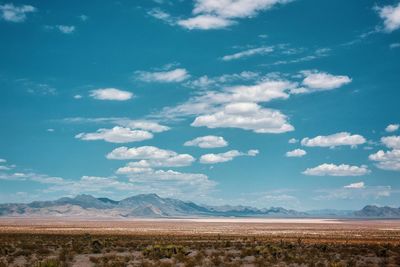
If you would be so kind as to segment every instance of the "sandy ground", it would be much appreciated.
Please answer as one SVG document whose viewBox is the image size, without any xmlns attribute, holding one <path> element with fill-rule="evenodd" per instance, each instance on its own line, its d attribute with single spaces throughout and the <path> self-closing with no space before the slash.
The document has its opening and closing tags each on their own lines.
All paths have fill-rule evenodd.
<svg viewBox="0 0 400 267">
<path fill-rule="evenodd" d="M 341 220 L 319 219 L 290 219 L 234 218 L 168 219 L 127 219 L 123 220 L 66 218 L 0 218 L 0 233 L 35 233 L 80 234 L 84 233 L 101 234 L 144 235 L 225 235 L 252 236 L 295 237 L 299 236 L 311 238 L 319 238 L 352 239 L 385 241 L 400 240 L 400 220 Z"/>
</svg>

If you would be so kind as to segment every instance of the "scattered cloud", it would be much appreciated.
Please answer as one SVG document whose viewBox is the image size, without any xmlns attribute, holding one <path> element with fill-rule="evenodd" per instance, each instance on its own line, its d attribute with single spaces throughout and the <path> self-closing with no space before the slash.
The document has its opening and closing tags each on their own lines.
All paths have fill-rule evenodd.
<svg viewBox="0 0 400 267">
<path fill-rule="evenodd" d="M 359 182 L 355 183 L 352 183 L 348 185 L 345 185 L 344 188 L 355 189 L 364 189 L 365 187 L 365 186 L 364 182 Z"/>
<path fill-rule="evenodd" d="M 136 142 L 151 139 L 153 138 L 153 134 L 147 131 L 139 130 L 133 130 L 129 128 L 119 127 L 121 126 L 117 126 L 110 129 L 104 129 L 106 128 L 99 129 L 93 133 L 80 133 L 75 136 L 75 138 L 88 141 L 99 140 L 103 140 L 107 142 L 116 143 L 121 143 Z"/>
<path fill-rule="evenodd" d="M 263 55 L 268 54 L 274 51 L 273 47 L 267 47 L 263 46 L 263 47 L 254 48 L 243 51 L 229 55 L 223 56 L 222 59 L 224 61 L 230 61 L 248 57 L 256 55 Z"/>
<path fill-rule="evenodd" d="M 149 120 L 134 120 L 129 118 L 121 117 L 103 117 L 95 118 L 75 117 L 70 118 L 66 118 L 61 121 L 68 123 L 84 123 L 107 124 L 116 124 L 120 126 L 127 127 L 132 129 L 136 129 L 153 132 L 154 133 L 159 133 L 170 130 L 170 127 L 161 124 L 155 121 Z"/>
<path fill-rule="evenodd" d="M 73 96 L 75 99 L 79 99 L 83 98 L 83 96 L 78 94 Z"/>
<path fill-rule="evenodd" d="M 352 80 L 350 77 L 342 75 L 333 75 L 325 72 L 311 71 L 304 71 L 302 72 L 305 77 L 303 80 L 302 84 L 306 87 L 308 92 L 316 91 L 329 90 L 335 89 L 347 84 L 351 82 Z"/>
<path fill-rule="evenodd" d="M 125 101 L 130 99 L 133 97 L 133 93 L 126 91 L 121 90 L 114 88 L 104 88 L 100 89 L 92 90 L 90 94 L 91 97 L 98 100 L 106 100 Z"/>
<path fill-rule="evenodd" d="M 289 0 L 255 0 L 251 1 L 245 0 L 226 0 L 222 1 L 202 0 L 196 0 L 194 8 L 192 12 L 194 17 L 186 19 L 178 20 L 177 24 L 190 30 L 197 29 L 204 30 L 225 28 L 235 23 L 235 19 L 252 17 L 256 16 L 259 12 L 270 9 L 279 4 L 284 4 L 290 2 Z"/>
<path fill-rule="evenodd" d="M 76 29 L 76 27 L 72 25 L 58 25 L 50 26 L 52 25 L 47 25 L 46 24 L 45 29 L 50 30 L 56 30 L 64 34 L 72 34 Z"/>
<path fill-rule="evenodd" d="M 373 154 L 369 155 L 369 159 L 373 161 L 377 162 L 376 166 L 381 169 L 385 170 L 400 171 L 400 149 L 392 149 L 394 150 L 386 151 L 380 150 L 377 152 Z"/>
<path fill-rule="evenodd" d="M 138 79 L 142 81 L 149 82 L 159 82 L 166 83 L 181 82 L 189 78 L 190 76 L 187 70 L 183 68 L 175 68 L 177 69 L 162 71 L 151 72 L 143 71 L 136 71 L 135 74 L 137 78 Z"/>
<path fill-rule="evenodd" d="M 312 138 L 303 138 L 301 142 L 302 146 L 313 147 L 330 147 L 332 148 L 338 146 L 348 146 L 355 147 L 362 144 L 366 143 L 366 139 L 362 136 L 357 134 L 353 135 L 351 133 L 345 132 L 342 132 L 338 133 L 326 136 L 319 136 Z"/>
<path fill-rule="evenodd" d="M 398 5 L 392 5 L 394 6 L 389 5 L 381 7 L 377 7 L 376 9 L 381 19 L 383 19 L 384 27 L 385 31 L 387 32 L 391 32 L 400 28 L 400 3 L 396 4 Z"/>
<path fill-rule="evenodd" d="M 27 5 L 15 6 L 12 3 L 8 4 L 0 5 L 1 18 L 5 20 L 5 21 L 17 23 L 23 22 L 26 20 L 27 16 L 28 13 L 32 13 L 37 11 L 37 9 L 31 5 Z"/>
<path fill-rule="evenodd" d="M 239 81 L 253 81 L 259 78 L 260 74 L 258 72 L 246 71 L 242 71 L 244 72 L 230 74 L 226 74 L 214 77 L 209 77 L 206 75 L 200 77 L 196 79 L 189 81 L 185 83 L 185 86 L 192 88 L 196 88 L 205 89 L 212 87 L 223 87 Z"/>
<path fill-rule="evenodd" d="M 390 136 L 386 137 L 382 137 L 381 139 L 381 142 L 387 147 L 393 149 L 400 149 L 400 136 Z"/>
<path fill-rule="evenodd" d="M 197 127 L 205 126 L 209 128 L 238 128 L 253 131 L 257 133 L 281 133 L 293 131 L 294 127 L 287 121 L 287 117 L 278 110 L 263 108 L 257 104 L 253 103 L 235 103 L 226 105 L 223 109 L 215 113 L 208 115 L 197 116 L 191 125 Z"/>
<path fill-rule="evenodd" d="M 141 164 L 147 163 L 145 167 L 162 167 L 169 166 L 167 167 L 186 166 L 191 165 L 195 160 L 191 155 L 187 154 L 179 154 L 175 151 L 162 149 L 152 146 L 143 146 L 141 147 L 135 147 L 131 148 L 123 147 L 118 147 L 106 155 L 107 159 L 122 160 L 130 160 L 134 159 L 141 160 L 147 160 L 144 162 L 139 163 Z M 131 167 L 144 167 L 144 165 L 138 166 L 139 162 L 129 166 Z"/>
<path fill-rule="evenodd" d="M 299 140 L 294 138 L 292 138 L 288 140 L 289 145 L 290 144 L 294 144 L 299 142 Z"/>
<path fill-rule="evenodd" d="M 196 146 L 202 148 L 212 148 L 225 147 L 229 144 L 228 143 L 224 138 L 220 136 L 215 136 L 210 135 L 206 136 L 198 137 L 192 140 L 188 141 L 184 143 L 184 146 Z"/>
<path fill-rule="evenodd" d="M 398 130 L 400 126 L 399 124 L 389 124 L 385 129 L 386 132 L 394 132 Z"/>
<path fill-rule="evenodd" d="M 225 28 L 235 23 L 234 21 L 228 19 L 215 16 L 211 15 L 200 15 L 195 17 L 194 17 L 177 21 L 177 24 L 181 26 L 190 30 L 197 29 L 201 30 L 220 29 Z"/>
<path fill-rule="evenodd" d="M 314 198 L 316 200 L 323 200 L 346 199 L 350 200 L 355 199 L 366 199 L 370 198 L 377 199 L 384 197 L 388 197 L 392 194 L 393 190 L 390 186 L 365 186 L 362 182 L 358 183 L 350 184 L 351 187 L 345 187 L 338 189 L 318 190 L 318 192 L 322 194 Z"/>
<path fill-rule="evenodd" d="M 0 158 L 0 163 L 4 163 L 8 161 L 7 160 Z"/>
<path fill-rule="evenodd" d="M 286 152 L 286 157 L 302 157 L 306 155 L 308 153 L 304 150 L 300 149 L 296 149 L 291 151 Z"/>
<path fill-rule="evenodd" d="M 231 150 L 225 153 L 213 154 L 214 153 L 202 155 L 200 158 L 200 163 L 205 164 L 213 164 L 225 162 L 233 160 L 235 157 L 242 156 L 255 156 L 260 152 L 257 150 L 250 150 L 246 153 L 240 152 L 236 150 Z"/>
<path fill-rule="evenodd" d="M 306 175 L 317 176 L 362 176 L 370 173 L 370 171 L 367 167 L 366 165 L 356 166 L 352 166 L 345 164 L 338 165 L 325 163 L 313 168 L 308 168 L 302 173 Z"/>
</svg>

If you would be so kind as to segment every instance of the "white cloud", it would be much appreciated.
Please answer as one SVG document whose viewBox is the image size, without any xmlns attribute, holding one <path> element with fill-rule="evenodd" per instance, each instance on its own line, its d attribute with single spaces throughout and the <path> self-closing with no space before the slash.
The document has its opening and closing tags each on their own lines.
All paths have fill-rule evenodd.
<svg viewBox="0 0 400 267">
<path fill-rule="evenodd" d="M 379 15 L 383 20 L 386 32 L 391 32 L 400 28 L 400 3 L 398 3 L 396 7 L 396 5 L 390 6 L 390 5 L 379 8 L 377 8 Z"/>
<path fill-rule="evenodd" d="M 369 159 L 377 162 L 376 166 L 381 169 L 386 170 L 400 171 L 400 151 L 399 149 L 395 149 L 390 151 L 386 151 L 380 150 L 374 154 L 369 155 Z"/>
<path fill-rule="evenodd" d="M 292 138 L 288 140 L 289 145 L 290 144 L 294 144 L 298 142 L 299 142 L 299 140 L 294 138 Z"/>
<path fill-rule="evenodd" d="M 107 155 L 107 159 L 126 160 L 134 159 L 141 160 L 145 160 L 134 163 L 132 163 L 127 167 L 146 167 L 144 168 L 153 167 L 174 167 L 187 166 L 192 164 L 195 160 L 191 155 L 187 154 L 179 154 L 175 151 L 162 149 L 152 146 L 143 146 L 141 147 L 128 148 L 126 147 L 120 147 L 115 149 Z"/>
<path fill-rule="evenodd" d="M 42 174 L 32 173 L 34 172 L 25 173 L 19 172 L 15 172 L 11 174 L 0 173 L 0 180 L 24 181 L 31 181 L 40 183 L 45 184 L 62 184 L 66 181 L 63 178 L 59 177 L 50 176 Z"/>
<path fill-rule="evenodd" d="M 7 162 L 5 159 L 0 158 L 0 163 L 4 163 Z"/>
<path fill-rule="evenodd" d="M 337 76 L 327 73 L 323 72 L 309 71 L 303 71 L 305 72 L 301 72 L 306 76 L 303 80 L 302 84 L 307 87 L 305 92 L 319 91 L 324 90 L 330 90 L 338 88 L 342 86 L 351 82 L 352 81 L 351 77 L 339 75 L 341 76 Z"/>
<path fill-rule="evenodd" d="M 367 167 L 366 165 L 356 166 L 352 166 L 345 164 L 338 165 L 325 163 L 313 168 L 308 168 L 302 173 L 306 175 L 317 176 L 361 176 L 370 173 L 370 171 Z"/>
<path fill-rule="evenodd" d="M 209 135 L 207 136 L 198 137 L 192 140 L 188 141 L 184 143 L 184 146 L 197 146 L 201 148 L 212 148 L 225 147 L 229 144 L 228 143 L 223 137 Z"/>
<path fill-rule="evenodd" d="M 257 150 L 252 149 L 254 150 L 250 150 L 246 153 L 240 152 L 236 150 L 231 150 L 227 152 L 223 153 L 215 154 L 212 153 L 203 155 L 200 158 L 200 163 L 205 164 L 213 164 L 225 162 L 233 160 L 235 157 L 242 156 L 255 156 L 260 152 Z"/>
<path fill-rule="evenodd" d="M 260 78 L 260 73 L 256 72 L 248 71 L 243 71 L 239 73 L 228 74 L 224 74 L 219 76 L 213 77 L 209 77 L 206 75 L 202 76 L 198 78 L 187 82 L 185 85 L 191 88 L 198 88 L 205 89 L 211 87 L 222 87 L 226 85 L 234 82 L 255 80 L 259 78 Z"/>
<path fill-rule="evenodd" d="M 235 23 L 234 22 L 234 21 L 228 19 L 215 16 L 211 15 L 201 15 L 194 17 L 177 21 L 177 24 L 181 26 L 190 30 L 197 29 L 201 30 L 218 29 L 225 28 Z"/>
<path fill-rule="evenodd" d="M 105 88 L 101 89 L 91 90 L 90 96 L 98 100 L 110 100 L 123 101 L 131 99 L 133 97 L 133 93 L 126 91 L 121 90 L 114 88 Z"/>
<path fill-rule="evenodd" d="M 286 152 L 286 157 L 302 157 L 306 155 L 307 154 L 305 150 L 300 149 L 296 149 L 291 151 Z"/>
<path fill-rule="evenodd" d="M 191 155 L 187 154 L 175 154 L 167 157 L 161 158 L 153 158 L 143 159 L 139 161 L 129 163 L 124 167 L 118 169 L 116 173 L 141 173 L 148 172 L 152 170 L 152 168 L 175 167 L 183 167 L 191 165 L 195 160 Z"/>
<path fill-rule="evenodd" d="M 138 71 L 135 72 L 135 74 L 139 80 L 141 80 L 147 82 L 163 82 L 167 83 L 176 82 L 181 82 L 189 78 L 190 76 L 187 70 L 183 68 L 179 68 L 171 70 L 154 72 Z"/>
<path fill-rule="evenodd" d="M 119 120 L 117 123 L 124 125 L 128 127 L 136 129 L 140 129 L 153 132 L 158 133 L 170 130 L 170 128 L 153 121 L 139 120 Z"/>
<path fill-rule="evenodd" d="M 251 130 L 257 133 L 280 133 L 293 131 L 294 127 L 288 123 L 286 116 L 277 110 L 264 108 L 254 103 L 235 103 L 226 105 L 223 109 L 213 114 L 198 116 L 191 125 L 195 127 L 205 126 L 209 128 L 239 128 L 247 130 Z"/>
<path fill-rule="evenodd" d="M 127 128 L 117 126 L 110 129 L 104 129 L 106 128 L 99 129 L 94 133 L 80 133 L 75 136 L 75 138 L 88 141 L 97 140 L 102 140 L 113 143 L 121 143 L 136 142 L 145 140 L 153 138 L 153 134 L 147 131 L 139 130 L 134 130 Z"/>
<path fill-rule="evenodd" d="M 75 99 L 79 99 L 83 98 L 82 95 L 77 94 L 73 96 Z"/>
<path fill-rule="evenodd" d="M 364 189 L 365 187 L 365 186 L 364 182 L 359 182 L 355 183 L 352 183 L 348 185 L 344 186 L 344 188 L 355 189 Z"/>
<path fill-rule="evenodd" d="M 191 98 L 186 102 L 175 107 L 168 107 L 164 108 L 159 117 L 168 118 L 176 118 L 193 115 L 208 114 L 223 110 L 225 104 L 240 102 L 268 102 L 277 99 L 287 99 L 289 96 L 288 92 L 292 89 L 296 87 L 296 84 L 285 80 L 267 78 L 253 85 L 240 85 L 223 87 L 223 89 L 219 91 L 214 91 L 210 90 L 201 92 L 197 95 Z M 251 76 L 253 74 L 247 73 Z"/>
<path fill-rule="evenodd" d="M 10 170 L 10 168 L 6 166 L 0 165 L 0 170 L 5 171 Z"/>
<path fill-rule="evenodd" d="M 390 136 L 386 137 L 382 137 L 381 139 L 381 142 L 387 147 L 393 149 L 400 149 L 400 136 Z"/>
<path fill-rule="evenodd" d="M 386 132 L 394 132 L 398 130 L 400 126 L 399 124 L 389 124 L 385 129 Z"/>
<path fill-rule="evenodd" d="M 208 0 L 196 0 L 195 7 L 193 10 L 193 14 L 215 14 L 215 15 L 227 18 L 240 18 L 251 17 L 256 16 L 258 12 L 269 9 L 278 4 L 284 4 L 290 2 L 287 0 L 224 0 L 220 1 Z"/>
<path fill-rule="evenodd" d="M 228 55 L 222 57 L 222 60 L 227 61 L 229 61 L 251 56 L 256 55 L 263 55 L 271 53 L 273 51 L 273 47 L 257 47 L 259 48 L 254 48 L 239 52 L 234 54 Z"/>
<path fill-rule="evenodd" d="M 366 199 L 370 198 L 377 199 L 384 197 L 389 197 L 393 191 L 391 186 L 365 186 L 361 187 L 363 182 L 359 182 L 361 183 L 349 184 L 353 187 L 346 187 L 338 189 L 322 190 L 318 190 L 321 194 L 313 199 L 320 200 L 346 199 L 350 200 L 355 199 Z M 371 199 L 367 200 L 371 202 Z"/>
<path fill-rule="evenodd" d="M 174 24 L 174 22 L 170 15 L 164 11 L 158 8 L 155 8 L 146 13 L 155 18 L 166 22 L 170 24 Z"/>
<path fill-rule="evenodd" d="M 76 28 L 74 27 L 76 26 L 68 25 L 57 25 L 56 28 L 62 33 L 66 34 L 70 34 L 74 32 Z"/>
<path fill-rule="evenodd" d="M 3 19 L 10 22 L 21 22 L 25 21 L 28 13 L 36 12 L 36 8 L 30 5 L 27 5 L 15 6 L 12 4 L 3 4 L 5 5 L 0 5 L 1 17 Z"/>
<path fill-rule="evenodd" d="M 326 136 L 319 136 L 312 138 L 311 139 L 307 137 L 302 139 L 301 143 L 303 146 L 314 147 L 328 147 L 345 146 L 349 146 L 354 147 L 358 145 L 363 144 L 367 141 L 366 140 L 363 136 L 357 134 L 353 135 L 351 133 L 345 132 L 342 132 L 338 133 Z"/>
<path fill-rule="evenodd" d="M 128 118 L 120 117 L 89 118 L 81 117 L 74 117 L 72 118 L 67 118 L 63 119 L 64 122 L 73 123 L 88 123 L 105 124 L 109 123 L 116 124 L 120 126 L 127 127 L 133 129 L 138 129 L 155 133 L 158 133 L 170 130 L 170 127 L 162 125 L 155 121 L 149 120 L 133 120 Z"/>
<path fill-rule="evenodd" d="M 196 0 L 194 9 L 193 10 L 194 17 L 177 21 L 177 24 L 188 29 L 200 29 L 204 30 L 225 28 L 235 23 L 233 19 L 240 18 L 252 17 L 256 16 L 258 12 L 269 9 L 278 4 L 282 4 L 290 2 L 289 0 L 224 0 L 220 1 L 208 0 Z"/>
</svg>

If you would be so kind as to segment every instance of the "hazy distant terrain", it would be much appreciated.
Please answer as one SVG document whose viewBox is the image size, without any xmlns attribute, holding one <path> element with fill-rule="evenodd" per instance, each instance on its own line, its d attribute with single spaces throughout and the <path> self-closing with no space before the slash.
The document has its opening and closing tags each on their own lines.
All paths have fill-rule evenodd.
<svg viewBox="0 0 400 267">
<path fill-rule="evenodd" d="M 368 206 L 359 211 L 325 210 L 316 210 L 304 212 L 277 207 L 265 208 L 261 209 L 245 206 L 204 206 L 193 203 L 170 198 L 162 198 L 155 194 L 141 194 L 118 201 L 107 198 L 96 198 L 90 195 L 79 195 L 74 198 L 65 197 L 52 201 L 37 201 L 26 204 L 16 203 L 4 204 L 0 204 L 0 216 L 7 217 L 71 217 L 97 217 L 120 218 L 133 218 L 137 217 L 144 218 L 199 217 L 258 217 L 295 218 L 312 217 L 335 218 L 400 218 L 400 208 Z"/>
</svg>

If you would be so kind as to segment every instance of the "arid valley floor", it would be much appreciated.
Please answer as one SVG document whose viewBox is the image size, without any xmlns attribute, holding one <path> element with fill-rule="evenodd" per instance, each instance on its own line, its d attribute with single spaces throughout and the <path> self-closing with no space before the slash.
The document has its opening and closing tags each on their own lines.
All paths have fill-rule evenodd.
<svg viewBox="0 0 400 267">
<path fill-rule="evenodd" d="M 161 220 L 157 219 L 119 220 L 79 219 L 58 219 L 2 218 L 0 222 L 0 266 L 361 266 L 400 266 L 400 220 L 334 220 L 312 219 L 175 219 Z"/>
</svg>

